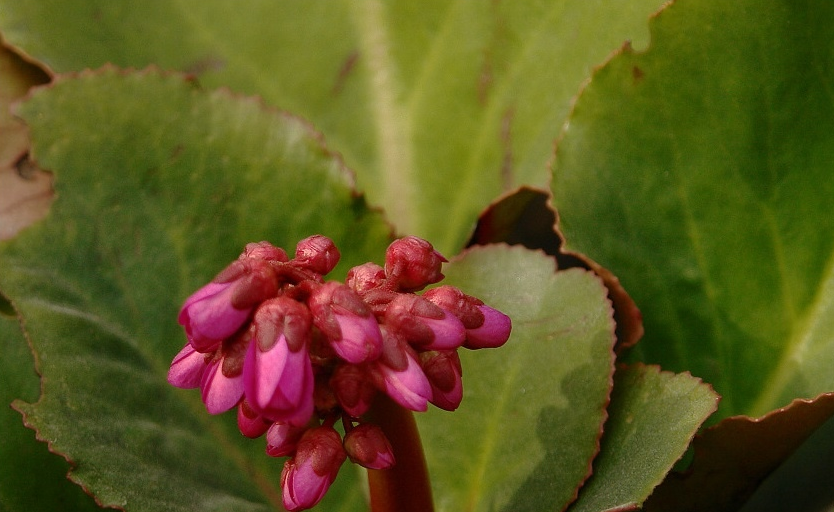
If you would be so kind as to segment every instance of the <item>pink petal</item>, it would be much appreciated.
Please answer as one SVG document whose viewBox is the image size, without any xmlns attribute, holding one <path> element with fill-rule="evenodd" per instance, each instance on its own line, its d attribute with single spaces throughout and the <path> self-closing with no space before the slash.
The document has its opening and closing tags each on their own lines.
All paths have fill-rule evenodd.
<svg viewBox="0 0 834 512">
<path fill-rule="evenodd" d="M 295 352 L 289 350 L 285 337 L 282 333 L 277 342 L 266 352 L 262 351 L 256 342 L 251 343 L 247 351 L 243 374 L 246 399 L 254 411 L 274 421 L 284 421 L 296 424 L 305 424 L 313 413 L 313 391 L 314 381 L 310 359 L 306 350 Z"/>
<path fill-rule="evenodd" d="M 380 333 L 378 324 L 374 316 L 361 317 L 354 315 L 345 315 L 336 313 L 335 317 L 341 330 L 341 339 L 337 341 L 331 340 L 331 346 L 341 359 L 353 364 L 358 364 L 376 359 L 380 356 L 382 349 L 382 337 Z"/>
<path fill-rule="evenodd" d="M 373 367 L 381 375 L 383 382 L 383 390 L 395 401 L 406 408 L 415 411 L 427 411 L 428 401 L 432 396 L 431 386 L 418 363 L 411 354 L 407 354 L 407 366 L 405 370 L 399 372 L 390 368 L 383 364 L 377 364 Z"/>
<path fill-rule="evenodd" d="M 223 358 L 211 363 L 204 373 L 201 381 L 202 399 L 205 404 L 207 409 L 210 414 L 219 414 L 227 411 L 236 406 L 243 395 L 243 379 L 242 374 L 231 378 L 225 376 L 222 372 L 222 364 Z"/>
<path fill-rule="evenodd" d="M 466 341 L 464 346 L 471 349 L 492 348 L 496 348 L 502 346 L 508 339 L 510 335 L 512 327 L 511 319 L 506 315 L 495 309 L 485 305 L 483 305 L 478 308 L 484 315 L 485 319 L 484 323 L 479 327 L 475 329 L 471 329 L 466 332 Z"/>
<path fill-rule="evenodd" d="M 203 374 L 207 366 L 205 362 L 205 354 L 195 351 L 191 344 L 186 344 L 182 350 L 176 355 L 171 364 L 167 378 L 169 383 L 177 387 L 187 389 L 199 387 L 202 379 Z"/>
</svg>

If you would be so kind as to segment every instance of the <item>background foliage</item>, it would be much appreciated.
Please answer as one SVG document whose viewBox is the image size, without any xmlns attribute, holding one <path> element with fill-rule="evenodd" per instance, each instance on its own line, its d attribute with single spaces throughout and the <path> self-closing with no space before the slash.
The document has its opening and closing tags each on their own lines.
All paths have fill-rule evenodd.
<svg viewBox="0 0 834 512">
<path fill-rule="evenodd" d="M 183 299 L 225 265 L 247 241 L 266 239 L 290 249 L 301 238 L 318 231 L 335 239 L 345 257 L 336 274 L 361 261 L 380 261 L 393 232 L 426 237 L 453 260 L 445 269 L 450 281 L 513 316 L 515 329 L 505 349 L 463 355 L 466 396 L 459 412 L 418 415 L 438 510 L 630 510 L 738 510 L 748 499 L 779 503 L 778 481 L 795 476 L 789 457 L 806 442 L 823 452 L 830 413 L 834 289 L 832 100 L 833 10 L 826 2 L 680 0 L 664 9 L 655 1 L 447 2 L 250 2 L 245 8 L 217 2 L 0 1 L 0 32 L 8 45 L 48 72 L 46 77 L 15 61 L 0 78 L 6 104 L 38 81 L 51 80 L 15 109 L 32 139 L 4 137 L 0 178 L 36 166 L 54 173 L 55 198 L 47 217 L 0 246 L 0 273 L 3 400 L 24 413 L 26 423 L 73 465 L 72 477 L 104 504 L 131 510 L 266 510 L 276 506 L 281 461 L 266 458 L 261 443 L 241 439 L 230 415 L 209 418 L 196 395 L 166 385 L 167 363 L 185 341 L 174 320 Z M 96 510 L 96 504 L 60 477 L 69 465 L 43 448 L 10 409 L 0 416 L 4 433 L 0 456 L 15 463 L 0 471 L 0 510 Z M 563 247 L 587 264 L 557 272 L 552 255 L 504 244 L 462 251 L 483 209 L 501 197 L 513 198 L 521 185 L 549 191 L 559 216 Z M 630 352 L 616 354 L 613 312 L 604 284 L 584 266 L 613 271 L 644 314 L 646 337 Z M 555 233 L 528 233 L 529 221 L 554 215 L 541 205 L 526 212 L 496 208 L 507 231 L 482 222 L 481 240 L 512 240 L 551 252 L 562 243 Z M 359 473 L 345 467 L 320 510 L 364 510 Z M 723 402 L 696 446 L 690 473 L 669 473 L 716 404 L 716 396 Z M 26 193 L 0 191 L 0 222 L 9 227 Z M 752 448 L 730 455 L 716 447 L 740 435 Z M 775 438 L 792 440 L 789 450 L 773 450 Z M 825 474 L 825 460 L 802 459 Z M 767 421 L 722 417 L 767 414 Z M 806 493 L 826 500 L 818 483 Z M 4 117 L 4 131 L 21 129 Z"/>
</svg>

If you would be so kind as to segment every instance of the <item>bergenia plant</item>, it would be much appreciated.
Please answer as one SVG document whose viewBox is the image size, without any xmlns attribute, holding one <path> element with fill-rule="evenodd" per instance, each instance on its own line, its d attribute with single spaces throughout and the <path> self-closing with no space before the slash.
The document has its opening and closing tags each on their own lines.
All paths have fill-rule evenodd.
<svg viewBox="0 0 834 512">
<path fill-rule="evenodd" d="M 285 251 L 266 242 L 248 244 L 239 258 L 187 299 L 178 316 L 189 341 L 175 357 L 168 373 L 168 382 L 180 388 L 200 388 L 207 411 L 215 415 L 237 407 L 238 428 L 245 437 L 258 438 L 266 434 L 266 454 L 276 457 L 287 457 L 281 475 L 282 501 L 287 511 L 307 510 L 321 501 L 346 459 L 370 470 L 390 470 L 396 463 L 397 456 L 382 427 L 364 419 L 375 401 L 390 400 L 410 411 L 425 411 L 429 403 L 453 412 L 463 399 L 462 369 L 457 350 L 501 347 L 511 335 L 511 320 L 506 315 L 452 286 L 435 287 L 420 296 L 415 293 L 442 280 L 441 265 L 447 260 L 426 241 L 412 236 L 394 241 L 386 250 L 384 267 L 369 262 L 349 269 L 346 284 L 324 279 L 341 258 L 335 243 L 320 234 L 299 241 L 292 260 Z M 371 497 L 404 511 L 414 503 L 431 504 L 431 497 L 414 495 L 429 488 L 425 483 L 409 481 L 394 489 L 408 489 L 407 495 L 391 495 L 380 479 L 372 480 Z M 400 472 L 411 480 L 425 476 L 412 472 Z M 411 450 L 419 450 L 419 439 L 411 439 Z M 404 464 L 424 464 L 419 460 L 405 460 Z M 389 428 L 405 428 L 389 420 Z M 333 428 L 339 422 L 344 434 Z M 382 391 L 388 398 L 374 396 Z"/>
<path fill-rule="evenodd" d="M 322 512 L 528 512 L 830 510 L 834 453 L 834 86 L 834 2 L 769 0 L 489 1 L 275 0 L 0 0 L 0 403 L 0 473 L 0 511 L 255 512 L 309 509 Z"/>
</svg>

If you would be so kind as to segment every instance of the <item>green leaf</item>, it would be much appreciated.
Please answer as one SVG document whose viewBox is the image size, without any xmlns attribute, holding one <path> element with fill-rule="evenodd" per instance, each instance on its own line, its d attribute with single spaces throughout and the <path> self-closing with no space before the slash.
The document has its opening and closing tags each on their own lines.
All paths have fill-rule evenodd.
<svg viewBox="0 0 834 512">
<path fill-rule="evenodd" d="M 674 371 L 687 370 L 713 384 L 723 398 L 719 417 L 740 414 L 759 415 L 799 397 L 809 398 L 834 389 L 834 246 L 831 200 L 834 195 L 834 102 L 832 96 L 834 45 L 834 4 L 824 1 L 745 0 L 736 2 L 681 1 L 659 15 L 651 25 L 653 46 L 643 54 L 626 48 L 599 71 L 581 95 L 557 149 L 552 188 L 569 249 L 583 253 L 617 275 L 643 311 L 647 337 L 637 346 L 636 357 Z"/>
<path fill-rule="evenodd" d="M 195 73 L 205 86 L 228 85 L 238 92 L 261 95 L 267 102 L 305 117 L 327 136 L 331 148 L 342 153 L 372 203 L 382 206 L 401 232 L 429 238 L 441 251 L 453 254 L 462 246 L 477 214 L 502 192 L 524 184 L 546 186 L 551 148 L 578 88 L 600 62 L 627 39 L 641 46 L 647 41 L 646 18 L 663 4 L 662 0 L 512 2 L 440 1 L 411 2 L 330 0 L 297 2 L 251 1 L 244 6 L 215 0 L 116 2 L 105 0 L 0 1 L 0 29 L 9 41 L 57 71 L 75 71 L 108 63 L 143 68 L 150 64 Z"/>
<path fill-rule="evenodd" d="M 472 249 L 445 267 L 446 281 L 508 314 L 513 320 L 513 333 L 506 345 L 497 350 L 461 351 L 465 399 L 455 413 L 433 410 L 417 417 L 427 457 L 438 511 L 485 510 L 530 511 L 563 510 L 590 472 L 590 460 L 596 455 L 613 373 L 614 322 L 604 286 L 593 274 L 579 269 L 555 272 L 555 260 L 520 247 L 491 246 Z"/>
<path fill-rule="evenodd" d="M 24 427 L 21 414 L 9 406 L 14 399 L 36 400 L 39 392 L 39 380 L 34 367 L 34 361 L 16 318 L 7 316 L 0 310 L 0 413 L 0 460 L 5 461 L 0 466 L 0 509 L 4 512 L 28 512 L 34 510 L 60 510 L 70 512 L 85 512 L 101 510 L 83 490 L 65 478 L 70 466 L 58 456 L 50 453 L 45 444 L 37 442 L 33 432 Z"/>
<path fill-rule="evenodd" d="M 205 92 L 175 74 L 106 70 L 58 80 L 35 94 L 18 112 L 30 126 L 37 163 L 55 172 L 57 198 L 47 219 L 0 246 L 0 289 L 13 301 L 24 322 L 42 373 L 42 395 L 35 405 L 20 405 L 29 423 L 76 466 L 72 478 L 90 488 L 105 505 L 152 511 L 265 510 L 280 501 L 279 481 L 282 461 L 265 456 L 263 440 L 251 441 L 238 434 L 234 414 L 208 416 L 196 391 L 174 389 L 166 381 L 167 365 L 186 340 L 175 320 L 181 301 L 238 255 L 245 242 L 266 239 L 292 250 L 297 239 L 318 232 L 331 236 L 343 251 L 343 268 L 382 254 L 389 240 L 387 226 L 354 195 L 349 175 L 305 123 L 247 98 L 234 97 L 225 91 Z M 322 508 L 326 510 L 362 510 L 364 501 L 352 471 L 344 471 Z"/>
<path fill-rule="evenodd" d="M 608 410 L 610 417 L 606 423 L 599 456 L 594 463 L 594 474 L 581 491 L 578 501 L 570 508 L 570 512 L 590 512 L 624 510 L 638 506 L 648 497 L 684 453 L 701 424 L 717 409 L 719 397 L 710 387 L 690 375 L 661 372 L 657 367 L 637 366 L 618 369 L 614 377 L 614 389 Z"/>
</svg>

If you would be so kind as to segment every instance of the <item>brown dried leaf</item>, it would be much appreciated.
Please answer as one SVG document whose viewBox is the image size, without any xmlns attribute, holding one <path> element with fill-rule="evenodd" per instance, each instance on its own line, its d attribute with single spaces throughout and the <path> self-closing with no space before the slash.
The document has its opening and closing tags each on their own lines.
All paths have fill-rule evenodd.
<svg viewBox="0 0 834 512">
<path fill-rule="evenodd" d="M 46 215 L 53 196 L 50 174 L 39 169 L 29 157 L 29 138 L 27 128 L 10 113 L 10 105 L 25 95 L 30 87 L 48 82 L 49 78 L 46 73 L 36 66 L 25 61 L 5 45 L 0 44 L 0 135 L 0 206 L 0 240 L 11 238 L 22 229 Z"/>
<path fill-rule="evenodd" d="M 760 418 L 752 418 L 741 416 L 729 418 L 703 432 L 694 441 L 694 461 L 686 472 L 671 473 L 646 502 L 644 510 L 650 512 L 673 510 L 683 512 L 708 512 L 735 511 L 747 500 L 765 478 L 778 467 L 818 428 L 834 414 L 834 393 L 826 393 L 813 400 L 796 400 L 786 407 L 774 411 Z"/>
</svg>

